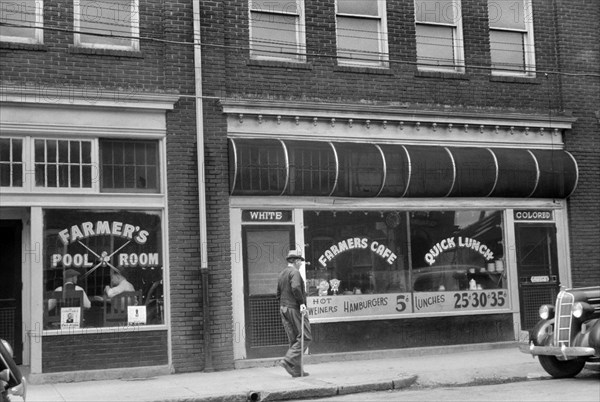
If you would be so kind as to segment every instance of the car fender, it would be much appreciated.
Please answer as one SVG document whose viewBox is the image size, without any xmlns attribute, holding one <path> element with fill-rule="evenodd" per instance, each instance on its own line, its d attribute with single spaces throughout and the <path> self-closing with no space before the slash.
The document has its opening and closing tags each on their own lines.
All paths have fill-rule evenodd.
<svg viewBox="0 0 600 402">
<path fill-rule="evenodd" d="M 586 323 L 586 327 L 589 332 L 589 345 L 594 348 L 598 352 L 600 352 L 600 319 L 594 319 Z"/>
<path fill-rule="evenodd" d="M 552 337 L 554 330 L 554 318 L 546 320 L 540 320 L 534 327 L 530 332 L 530 342 L 537 346 L 548 346 L 552 341 Z"/>
</svg>

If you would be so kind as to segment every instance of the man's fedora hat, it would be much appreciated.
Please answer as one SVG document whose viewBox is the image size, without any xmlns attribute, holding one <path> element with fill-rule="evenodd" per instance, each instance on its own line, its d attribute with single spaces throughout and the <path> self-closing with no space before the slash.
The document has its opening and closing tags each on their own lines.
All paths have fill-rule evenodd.
<svg viewBox="0 0 600 402">
<path fill-rule="evenodd" d="M 299 259 L 303 261 L 305 261 L 304 256 L 303 258 L 302 254 L 300 250 L 293 249 L 295 250 L 290 250 L 286 258 L 287 261 L 290 262 L 295 259 Z"/>
<path fill-rule="evenodd" d="M 72 269 L 67 269 L 64 274 L 65 278 L 77 277 L 81 274 L 77 271 Z"/>
</svg>

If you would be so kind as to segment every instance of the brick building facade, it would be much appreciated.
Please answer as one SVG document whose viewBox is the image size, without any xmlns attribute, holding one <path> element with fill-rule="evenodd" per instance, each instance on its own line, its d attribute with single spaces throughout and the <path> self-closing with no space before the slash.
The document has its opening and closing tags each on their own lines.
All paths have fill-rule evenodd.
<svg viewBox="0 0 600 402">
<path fill-rule="evenodd" d="M 23 338 L 22 358 L 34 374 L 97 369 L 197 371 L 241 367 L 255 359 L 278 357 L 286 344 L 272 293 L 272 282 L 289 247 L 301 247 L 310 263 L 303 272 L 309 289 L 314 336 L 313 354 L 515 340 L 534 321 L 538 305 L 553 296 L 558 284 L 575 286 L 598 283 L 597 264 L 599 152 L 598 4 L 587 0 L 574 7 L 561 1 L 485 0 L 345 3 L 332 0 L 198 2 L 196 21 L 192 2 L 132 2 L 131 18 L 119 18 L 118 8 L 97 17 L 102 8 L 81 0 L 72 5 L 46 0 L 29 9 L 3 9 L 1 46 L 3 147 L 10 150 L 0 161 L 11 174 L 2 173 L 2 237 L 11 244 L 15 283 L 24 282 L 23 294 L 9 294 L 16 321 L 25 325 L 12 336 Z M 88 310 L 80 305 L 81 326 L 48 327 L 48 294 L 61 284 L 69 267 L 76 270 L 88 297 L 101 296 Z M 129 275 L 148 316 L 143 327 L 129 315 L 116 325 L 101 323 L 103 288 L 114 269 Z M 64 163 L 85 172 L 84 149 L 90 145 L 90 180 L 51 181 L 47 172 L 55 166 L 60 177 L 60 150 L 52 161 L 47 154 L 64 144 L 80 147 L 79 157 Z M 115 160 L 116 148 L 144 144 L 144 162 Z M 107 178 L 108 169 L 148 168 L 133 182 L 129 176 Z M 532 262 L 525 257 L 540 244 L 553 249 Z M 204 155 L 197 155 L 197 131 L 203 132 Z M 107 222 L 111 229 L 99 235 L 99 223 Z M 201 114 L 196 107 L 195 96 L 202 96 Z M 21 147 L 23 157 L 9 156 Z M 105 260 L 102 251 L 117 258 Z"/>
</svg>

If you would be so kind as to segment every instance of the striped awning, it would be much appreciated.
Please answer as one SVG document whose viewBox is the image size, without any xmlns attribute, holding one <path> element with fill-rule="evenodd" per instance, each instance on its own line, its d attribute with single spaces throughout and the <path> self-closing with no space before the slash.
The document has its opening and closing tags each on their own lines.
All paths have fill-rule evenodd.
<svg viewBox="0 0 600 402">
<path fill-rule="evenodd" d="M 571 154 L 563 150 L 479 147 L 434 146 L 320 141 L 311 141 L 253 138 L 229 138 L 230 195 L 271 196 L 278 195 L 348 197 L 503 197 L 536 198 L 566 198 L 574 191 L 578 178 L 577 163 Z"/>
</svg>

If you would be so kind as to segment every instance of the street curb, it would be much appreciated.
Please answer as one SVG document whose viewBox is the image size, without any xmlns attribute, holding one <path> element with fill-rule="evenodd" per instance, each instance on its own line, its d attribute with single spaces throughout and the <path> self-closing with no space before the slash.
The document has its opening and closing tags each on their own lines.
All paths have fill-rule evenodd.
<svg viewBox="0 0 600 402">
<path fill-rule="evenodd" d="M 165 402 L 241 402 L 254 401 L 269 402 L 291 400 L 301 400 L 315 398 L 322 398 L 368 392 L 384 391 L 389 390 L 399 390 L 411 387 L 417 382 L 418 376 L 414 375 L 409 377 L 392 380 L 378 381 L 360 384 L 342 385 L 326 385 L 303 389 L 280 391 L 250 391 L 245 394 L 237 394 L 203 397 L 180 398 L 164 401 Z"/>
</svg>

